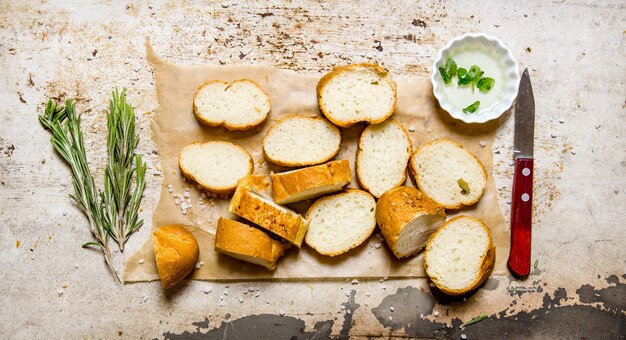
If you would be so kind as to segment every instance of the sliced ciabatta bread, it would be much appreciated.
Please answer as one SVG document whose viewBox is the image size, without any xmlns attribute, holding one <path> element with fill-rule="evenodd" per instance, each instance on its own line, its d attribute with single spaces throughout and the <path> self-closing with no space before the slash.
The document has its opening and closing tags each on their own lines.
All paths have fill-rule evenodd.
<svg viewBox="0 0 626 340">
<path fill-rule="evenodd" d="M 416 254 L 425 247 L 428 239 L 445 221 L 446 217 L 444 208 L 414 188 L 401 186 L 385 192 L 379 199 L 376 208 L 376 220 L 389 247 L 398 259 Z"/>
<path fill-rule="evenodd" d="M 412 152 L 412 142 L 407 132 L 403 126 L 395 120 L 390 119 L 382 123 L 368 126 L 363 132 L 360 138 L 356 155 L 356 168 L 357 178 L 360 186 L 376 197 L 380 197 L 385 192 L 404 183 L 406 179 L 406 170 L 407 164 Z"/>
<path fill-rule="evenodd" d="M 221 141 L 213 141 L 205 143 L 193 143 L 186 146 L 179 155 L 179 166 L 183 175 L 188 178 L 198 183 L 200 186 L 208 191 L 220 194 L 228 194 L 234 191 L 240 179 L 252 173 L 253 169 L 253 161 L 251 156 L 247 150 L 239 146 L 229 142 Z"/>
<path fill-rule="evenodd" d="M 381 123 L 394 113 L 396 105 L 396 85 L 386 70 L 378 65 L 365 63 L 363 64 L 354 64 L 336 68 L 319 80 L 317 87 L 317 95 L 319 107 L 324 115 L 337 126 L 348 127 L 359 122 L 366 122 L 374 124 Z"/>
<path fill-rule="evenodd" d="M 219 218 L 215 238 L 215 249 L 222 254 L 265 267 L 267 269 L 274 270 L 278 259 L 283 255 L 285 246 L 280 242 L 273 239 L 267 234 L 262 231 L 244 223 L 224 218 Z"/>
<path fill-rule="evenodd" d="M 477 157 L 465 149 L 459 143 L 446 139 L 437 139 L 423 146 L 412 155 L 409 163 L 412 175 L 417 186 L 426 195 L 447 209 L 455 209 L 474 204 L 480 199 L 484 192 L 487 180 L 487 173 L 484 166 Z"/>
<path fill-rule="evenodd" d="M 237 131 L 247 131 L 255 128 L 261 125 L 266 119 L 270 110 L 271 105 L 269 95 L 255 82 L 249 79 L 241 79 L 230 82 L 215 80 L 204 83 L 197 90 L 194 97 L 193 106 L 196 118 L 202 123 L 210 127 L 223 126 L 228 130 Z"/>
<path fill-rule="evenodd" d="M 375 214 L 376 202 L 370 194 L 361 190 L 349 189 L 344 192 L 319 199 L 308 209 L 307 218 L 310 222 L 309 229 L 305 239 L 306 243 L 321 254 L 331 256 L 340 255 L 360 245 L 371 235 L 376 225 Z"/>
<path fill-rule="evenodd" d="M 314 165 L 326 162 L 333 157 L 339 150 L 341 139 L 340 131 L 332 124 L 322 117 L 308 117 L 295 115 L 291 115 L 280 120 L 269 129 L 263 141 L 264 154 L 268 161 L 279 165 L 292 167 Z"/>
<path fill-rule="evenodd" d="M 424 266 L 427 274 L 438 289 L 449 295 L 462 295 L 475 289 L 487 279 L 493 269 L 495 260 L 495 247 L 492 243 L 492 237 L 489 228 L 480 220 L 466 216 L 458 216 L 448 221 L 431 236 L 427 243 L 424 254 Z"/>
<path fill-rule="evenodd" d="M 344 186 L 350 183 L 351 179 L 351 172 L 348 160 L 338 160 L 319 165 L 286 172 L 271 174 L 274 201 L 280 204 L 286 204 L 304 200 L 315 197 L 342 190 Z"/>
<path fill-rule="evenodd" d="M 254 188 L 249 185 L 250 179 L 243 178 L 237 188 L 229 204 L 228 211 L 237 215 L 280 237 L 295 246 L 300 247 L 303 239 L 308 227 L 308 221 L 294 211 L 283 207 L 268 199 L 254 192 Z"/>
</svg>

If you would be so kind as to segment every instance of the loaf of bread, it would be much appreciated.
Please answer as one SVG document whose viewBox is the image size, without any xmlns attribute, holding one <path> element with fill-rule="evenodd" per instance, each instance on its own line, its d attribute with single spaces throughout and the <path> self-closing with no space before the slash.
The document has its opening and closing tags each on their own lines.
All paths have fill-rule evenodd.
<svg viewBox="0 0 626 340">
<path fill-rule="evenodd" d="M 359 122 L 365 122 L 373 124 L 381 123 L 394 113 L 396 106 L 396 85 L 385 69 L 375 64 L 356 64 L 339 67 L 322 77 L 317 86 L 317 95 L 319 107 L 324 115 L 337 126 L 348 127 Z"/>
<path fill-rule="evenodd" d="M 182 280 L 195 268 L 199 255 L 199 249 L 197 241 L 191 232 L 184 227 L 179 225 L 168 225 L 158 228 L 153 234 L 153 243 L 154 251 L 158 273 L 161 278 L 163 287 L 167 289 L 172 287 Z"/>
<path fill-rule="evenodd" d="M 409 163 L 414 182 L 423 193 L 447 209 L 455 209 L 474 204 L 479 201 L 484 192 L 487 180 L 487 173 L 483 165 L 476 156 L 469 152 L 456 142 L 446 139 L 437 139 L 423 146 L 412 155 Z"/>
<path fill-rule="evenodd" d="M 376 208 L 376 221 L 387 244 L 397 258 L 404 258 L 415 254 L 424 248 L 428 239 L 445 221 L 446 217 L 444 208 L 414 188 L 401 186 L 385 192 L 379 199 Z"/>
<path fill-rule="evenodd" d="M 307 117 L 296 115 L 291 115 L 280 120 L 269 129 L 263 141 L 263 146 L 264 154 L 267 160 L 275 164 L 292 167 L 314 165 L 323 163 L 329 160 L 336 155 L 339 150 L 341 139 L 340 131 L 332 124 L 322 117 Z"/>
<path fill-rule="evenodd" d="M 427 243 L 424 254 L 424 266 L 427 274 L 438 289 L 449 295 L 461 295 L 472 291 L 481 285 L 489 276 L 494 266 L 495 258 L 495 247 L 492 242 L 492 237 L 489 228 L 480 220 L 466 216 L 458 216 L 448 221 L 431 236 Z"/>
<path fill-rule="evenodd" d="M 406 180 L 407 164 L 412 152 L 412 142 L 405 128 L 399 123 L 393 119 L 389 119 L 379 124 L 368 126 L 363 132 L 360 138 L 356 155 L 356 167 L 357 179 L 361 188 L 365 189 L 377 198 L 387 191 L 395 187 L 402 185 Z"/>
<path fill-rule="evenodd" d="M 183 175 L 188 178 L 196 182 L 205 190 L 219 194 L 229 194 L 234 191 L 240 179 L 252 173 L 253 169 L 253 161 L 251 156 L 247 150 L 230 142 L 220 141 L 212 141 L 205 143 L 193 143 L 186 146 L 181 152 L 179 156 L 179 166 Z"/>
<path fill-rule="evenodd" d="M 274 270 L 278 259 L 283 255 L 285 246 L 280 242 L 273 239 L 267 234 L 262 231 L 244 223 L 224 218 L 219 218 L 215 238 L 215 249 L 222 254 L 265 267 L 267 269 Z"/>
<path fill-rule="evenodd" d="M 228 206 L 228 211 L 237 215 L 280 237 L 286 241 L 300 248 L 308 227 L 308 221 L 292 210 L 285 208 L 266 198 L 254 192 L 254 188 L 249 185 L 251 179 L 243 178 L 237 188 Z"/>
<path fill-rule="evenodd" d="M 197 120 L 206 125 L 211 127 L 222 126 L 229 130 L 236 131 L 246 131 L 251 130 L 263 124 L 267 117 L 271 107 L 269 95 L 255 82 L 249 79 L 239 79 L 230 83 L 218 80 L 212 80 L 201 85 L 197 90 L 194 97 L 193 106 L 194 112 Z"/>
<path fill-rule="evenodd" d="M 340 255 L 358 246 L 368 239 L 376 225 L 375 214 L 376 202 L 370 194 L 361 190 L 349 189 L 344 192 L 318 199 L 309 209 L 306 218 L 310 221 L 309 229 L 305 239 L 306 243 L 321 254 L 331 256 Z"/>
<path fill-rule="evenodd" d="M 350 183 L 351 179 L 351 172 L 348 160 L 338 160 L 319 165 L 286 172 L 271 174 L 274 201 L 280 204 L 286 204 L 304 200 L 315 197 L 342 190 L 344 186 Z"/>
</svg>

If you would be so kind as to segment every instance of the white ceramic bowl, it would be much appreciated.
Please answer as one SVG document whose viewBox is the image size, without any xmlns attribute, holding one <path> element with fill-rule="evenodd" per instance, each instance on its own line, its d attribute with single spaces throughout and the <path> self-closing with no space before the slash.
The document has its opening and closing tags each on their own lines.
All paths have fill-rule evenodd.
<svg viewBox="0 0 626 340">
<path fill-rule="evenodd" d="M 433 87 L 433 92 L 441 107 L 450 114 L 453 118 L 458 119 L 467 123 L 483 123 L 500 117 L 504 112 L 510 108 L 518 93 L 520 77 L 518 64 L 509 48 L 505 46 L 503 42 L 497 38 L 492 36 L 480 33 L 468 33 L 453 39 L 449 42 L 439 51 L 433 64 L 431 80 Z M 479 43 L 493 50 L 496 55 L 500 56 L 504 67 L 504 76 L 507 80 L 502 98 L 498 104 L 488 111 L 472 114 L 466 114 L 449 103 L 444 95 L 442 91 L 444 84 L 440 76 L 438 68 L 444 64 L 451 51 L 460 47 L 466 44 L 476 44 Z"/>
</svg>

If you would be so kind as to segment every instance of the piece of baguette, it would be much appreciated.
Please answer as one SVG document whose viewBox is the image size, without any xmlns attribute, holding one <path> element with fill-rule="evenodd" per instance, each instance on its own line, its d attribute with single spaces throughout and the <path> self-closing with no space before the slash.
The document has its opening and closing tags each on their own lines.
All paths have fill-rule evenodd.
<svg viewBox="0 0 626 340">
<path fill-rule="evenodd" d="M 472 291 L 482 284 L 489 276 L 494 266 L 495 258 L 495 247 L 492 242 L 492 237 L 489 228 L 480 220 L 466 216 L 458 216 L 448 221 L 431 236 L 427 243 L 424 254 L 424 266 L 427 274 L 438 289 L 449 295 L 461 295 Z"/>
<path fill-rule="evenodd" d="M 387 191 L 404 183 L 406 179 L 406 170 L 408 161 L 412 153 L 412 142 L 404 126 L 393 119 L 389 119 L 382 123 L 368 126 L 363 132 L 360 138 L 356 155 L 356 167 L 357 179 L 361 187 L 369 192 L 377 198 Z"/>
<path fill-rule="evenodd" d="M 477 157 L 462 147 L 459 143 L 446 139 L 437 139 L 423 146 L 412 155 L 410 161 L 410 171 L 417 186 L 423 193 L 447 209 L 456 209 L 474 204 L 479 201 L 485 189 L 487 180 L 487 173 L 484 166 Z"/>
<path fill-rule="evenodd" d="M 338 160 L 319 165 L 281 173 L 271 174 L 274 201 L 280 204 L 286 204 L 304 200 L 315 197 L 342 190 L 344 186 L 350 183 L 351 179 L 351 172 L 348 160 Z"/>
<path fill-rule="evenodd" d="M 386 242 L 397 258 L 404 258 L 415 254 L 424 248 L 428 239 L 445 221 L 446 217 L 444 208 L 414 188 L 404 186 L 400 186 L 384 193 L 379 199 L 376 206 L 376 219 Z"/>
<path fill-rule="evenodd" d="M 324 115 L 337 126 L 348 127 L 359 122 L 367 122 L 373 124 L 381 123 L 394 113 L 396 106 L 396 85 L 391 78 L 386 69 L 374 64 L 363 63 L 349 65 L 335 68 L 319 80 L 317 87 L 317 95 L 319 107 Z"/>
<path fill-rule="evenodd" d="M 265 198 L 254 192 L 254 188 L 249 185 L 250 179 L 243 178 L 237 188 L 228 206 L 228 211 L 237 215 L 280 237 L 299 248 L 307 231 L 308 225 L 308 221 L 294 211 L 283 207 L 270 200 Z"/>
<path fill-rule="evenodd" d="M 249 79 L 239 79 L 230 83 L 225 81 L 217 80 L 212 80 L 201 85 L 196 91 L 193 103 L 193 107 L 196 118 L 202 123 L 208 126 L 213 127 L 222 126 L 231 131 L 247 131 L 258 127 L 263 124 L 267 117 L 271 107 L 269 95 L 255 82 Z"/>
<path fill-rule="evenodd" d="M 193 143 L 186 146 L 181 152 L 179 156 L 179 166 L 183 175 L 188 178 L 198 183 L 200 186 L 208 191 L 220 194 L 229 194 L 234 191 L 240 179 L 252 173 L 253 169 L 253 161 L 251 156 L 247 150 L 239 146 L 229 142 L 221 141 L 212 141 L 205 143 Z"/>
<path fill-rule="evenodd" d="M 292 167 L 314 165 L 323 163 L 329 160 L 336 155 L 339 150 L 341 139 L 340 131 L 332 124 L 322 117 L 307 117 L 296 115 L 290 115 L 280 120 L 269 129 L 263 140 L 263 146 L 264 154 L 267 160 L 275 164 Z"/>
<path fill-rule="evenodd" d="M 161 278 L 163 288 L 171 288 L 186 277 L 195 268 L 199 255 L 199 249 L 197 241 L 191 232 L 184 227 L 179 225 L 167 225 L 159 228 L 153 232 L 153 243 L 154 251 L 158 273 Z"/>
<path fill-rule="evenodd" d="M 319 199 L 310 207 L 306 217 L 310 222 L 308 231 L 305 238 L 305 242 L 319 253 L 324 255 L 333 256 L 342 254 L 358 246 L 368 239 L 376 226 L 375 213 L 376 203 L 373 197 L 365 191 L 354 189 L 349 189 L 344 192 Z"/>
<path fill-rule="evenodd" d="M 269 235 L 258 229 L 240 222 L 220 217 L 217 227 L 215 239 L 215 248 L 219 253 L 251 263 L 262 266 L 269 270 L 274 270 L 278 259 L 283 255 L 285 247 L 282 243 L 276 240 L 272 239 Z"/>
</svg>

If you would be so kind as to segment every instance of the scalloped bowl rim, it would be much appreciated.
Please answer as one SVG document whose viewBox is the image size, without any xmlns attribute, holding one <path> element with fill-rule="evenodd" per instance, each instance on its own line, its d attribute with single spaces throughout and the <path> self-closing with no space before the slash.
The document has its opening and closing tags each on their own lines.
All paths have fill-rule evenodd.
<svg viewBox="0 0 626 340">
<path fill-rule="evenodd" d="M 469 123 L 483 123 L 498 118 L 510 108 L 518 94 L 519 84 L 521 77 L 519 73 L 519 66 L 510 49 L 499 39 L 493 36 L 482 33 L 468 33 L 451 40 L 439 51 L 432 66 L 432 71 L 431 80 L 433 88 L 433 94 L 437 99 L 440 106 L 454 118 Z M 479 114 L 464 114 L 461 110 L 457 110 L 450 104 L 446 100 L 441 92 L 441 82 L 437 80 L 438 68 L 441 63 L 442 65 L 443 55 L 448 52 L 451 48 L 469 43 L 475 43 L 477 42 L 494 49 L 495 52 L 503 57 L 503 63 L 506 67 L 504 74 L 509 80 L 505 87 L 503 96 L 500 102 L 490 110 Z"/>
</svg>

